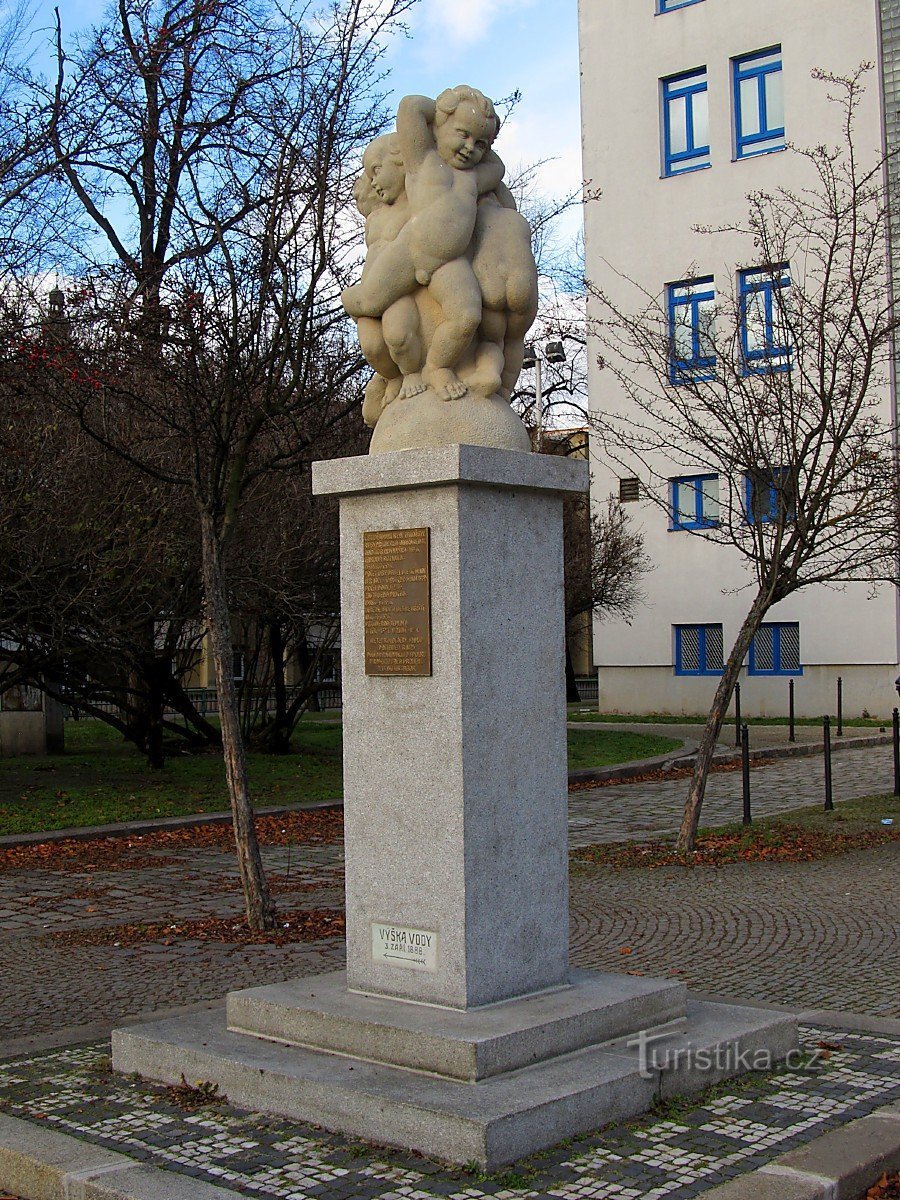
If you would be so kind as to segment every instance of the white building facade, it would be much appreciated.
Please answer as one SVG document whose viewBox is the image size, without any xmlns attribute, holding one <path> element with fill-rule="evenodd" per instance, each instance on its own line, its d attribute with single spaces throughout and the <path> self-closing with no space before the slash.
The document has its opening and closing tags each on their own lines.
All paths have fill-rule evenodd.
<svg viewBox="0 0 900 1200">
<path fill-rule="evenodd" d="M 809 186 L 808 164 L 784 146 L 840 142 L 839 115 L 813 69 L 849 76 L 862 62 L 874 62 L 858 117 L 856 145 L 873 163 L 898 142 L 897 95 L 900 88 L 900 5 L 894 0 L 604 0 L 580 0 L 584 175 L 602 197 L 585 205 L 586 276 L 624 308 L 632 302 L 635 283 L 667 305 L 675 328 L 680 322 L 690 341 L 711 295 L 752 290 L 756 282 L 746 241 L 735 234 L 699 235 L 694 226 L 721 227 L 746 214 L 748 192 Z M 748 567 L 733 547 L 711 544 L 690 528 L 715 517 L 715 485 L 662 468 L 656 503 L 648 501 L 639 468 L 604 462 L 596 451 L 592 463 L 594 502 L 619 495 L 643 535 L 654 568 L 643 580 L 646 601 L 630 624 L 607 617 L 593 630 L 601 710 L 626 713 L 701 713 L 708 709 L 721 667 L 753 597 Z M 845 716 L 888 716 L 897 699 L 894 682 L 900 671 L 900 630 L 896 588 L 848 584 L 840 589 L 814 585 L 772 607 L 741 671 L 743 715 L 786 715 L 791 680 L 798 717 L 834 712 L 837 677 L 842 679 Z M 626 412 L 629 401 L 610 372 L 597 368 L 597 342 L 588 348 L 591 408 Z M 894 412 L 893 387 L 885 385 L 878 399 L 888 421 Z"/>
</svg>

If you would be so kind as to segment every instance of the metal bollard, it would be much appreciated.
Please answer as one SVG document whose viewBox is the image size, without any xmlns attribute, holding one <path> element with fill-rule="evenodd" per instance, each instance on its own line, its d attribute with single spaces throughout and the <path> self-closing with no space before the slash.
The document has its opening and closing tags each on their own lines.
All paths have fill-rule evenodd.
<svg viewBox="0 0 900 1200">
<path fill-rule="evenodd" d="M 830 715 L 823 716 L 824 766 L 825 798 L 824 811 L 833 811 L 834 807 L 833 800 L 832 777 L 831 744 L 831 728 Z"/>
<path fill-rule="evenodd" d="M 734 694 L 735 706 L 735 746 L 741 747 L 741 715 L 740 682 L 735 684 Z"/>
<path fill-rule="evenodd" d="M 842 717 L 842 676 L 837 676 L 837 723 L 836 736 L 843 736 Z"/>
<path fill-rule="evenodd" d="M 745 722 L 741 727 L 742 786 L 743 790 L 743 814 L 742 823 L 749 826 L 752 822 L 751 811 L 750 786 L 749 743 L 749 727 Z"/>
<path fill-rule="evenodd" d="M 894 707 L 892 717 L 893 749 L 894 783 L 894 796 L 900 796 L 900 710 Z"/>
<path fill-rule="evenodd" d="M 788 740 L 792 743 L 796 742 L 795 725 L 795 710 L 794 687 L 794 679 L 789 679 L 789 733 Z"/>
</svg>

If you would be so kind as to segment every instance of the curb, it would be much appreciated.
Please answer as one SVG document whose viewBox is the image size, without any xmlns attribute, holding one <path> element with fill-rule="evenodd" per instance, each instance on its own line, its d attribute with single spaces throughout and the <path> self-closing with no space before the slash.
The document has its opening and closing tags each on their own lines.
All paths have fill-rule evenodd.
<svg viewBox="0 0 900 1200">
<path fill-rule="evenodd" d="M 174 1171 L 137 1162 L 127 1156 L 17 1118 L 0 1114 L 0 1186 L 28 1200 L 239 1200 L 240 1193 Z M 701 1194 L 708 1200 L 855 1200 L 884 1173 L 900 1170 L 900 1102 L 884 1107 L 783 1154 L 764 1166 Z"/>
<path fill-rule="evenodd" d="M 787 1152 L 749 1174 L 741 1176 L 702 1194 L 705 1200 L 856 1200 L 885 1172 L 892 1173 L 900 1168 L 900 1103 L 894 1103 L 827 1133 L 804 1145 Z"/>
</svg>

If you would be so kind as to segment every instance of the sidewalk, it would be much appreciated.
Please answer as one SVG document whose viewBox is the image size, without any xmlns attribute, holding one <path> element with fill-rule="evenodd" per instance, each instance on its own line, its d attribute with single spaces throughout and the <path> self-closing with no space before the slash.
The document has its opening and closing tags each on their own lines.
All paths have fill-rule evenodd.
<svg viewBox="0 0 900 1200">
<path fill-rule="evenodd" d="M 0 1056 L 25 1055 L 0 1069 L 0 1107 L 44 1128 L 71 1133 L 143 1162 L 167 1163 L 181 1174 L 267 1198 L 391 1198 L 555 1196 L 568 1200 L 670 1196 L 685 1200 L 887 1102 L 897 1089 L 900 1049 L 900 989 L 896 950 L 900 842 L 816 862 L 633 872 L 577 863 L 571 879 L 573 965 L 673 976 L 704 992 L 804 1010 L 845 1010 L 870 1015 L 871 1034 L 849 1037 L 818 1014 L 807 1041 L 840 1044 L 825 1075 L 782 1078 L 765 1095 L 735 1087 L 700 1109 L 682 1109 L 586 1139 L 491 1182 L 322 1134 L 213 1107 L 187 1114 L 121 1080 L 105 1080 L 99 1062 L 106 1032 L 129 1016 L 188 1005 L 218 1004 L 227 989 L 339 968 L 344 950 L 339 938 L 277 947 L 178 939 L 137 944 L 108 933 L 124 926 L 210 915 L 236 916 L 242 911 L 235 859 L 222 849 L 155 849 L 134 838 L 111 867 L 101 870 L 0 870 Z M 682 779 L 589 788 L 570 795 L 570 845 L 675 831 L 686 785 Z M 281 907 L 341 910 L 343 862 L 340 844 L 264 848 Z M 822 760 L 801 758 L 767 762 L 752 772 L 754 814 L 776 812 L 822 799 Z M 834 756 L 836 800 L 892 790 L 891 747 L 858 747 Z M 710 823 L 740 817 L 740 772 L 712 775 L 704 818 Z M 154 1192 L 163 1200 L 200 1200 L 202 1192 Z M 41 1047 L 91 1041 L 87 1049 L 50 1051 Z M 113 1089 L 85 1104 L 93 1086 Z M 747 1197 L 765 1196 L 756 1179 Z"/>
</svg>

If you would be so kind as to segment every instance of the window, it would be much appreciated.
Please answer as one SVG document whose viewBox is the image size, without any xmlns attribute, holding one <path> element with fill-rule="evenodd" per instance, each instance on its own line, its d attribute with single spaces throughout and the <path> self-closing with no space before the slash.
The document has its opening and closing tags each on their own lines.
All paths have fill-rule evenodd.
<svg viewBox="0 0 900 1200">
<path fill-rule="evenodd" d="M 664 174 L 668 176 L 707 167 L 710 163 L 707 81 L 706 68 L 662 80 Z"/>
<path fill-rule="evenodd" d="M 719 483 L 717 475 L 678 478 L 671 481 L 671 528 L 685 530 L 713 527 L 718 524 L 719 508 Z"/>
<path fill-rule="evenodd" d="M 780 46 L 733 60 L 733 73 L 736 158 L 742 158 L 782 149 L 785 145 L 782 64 Z"/>
<path fill-rule="evenodd" d="M 721 623 L 706 625 L 685 625 L 675 626 L 675 673 L 679 675 L 710 675 L 721 674 L 723 667 L 723 636 Z"/>
<path fill-rule="evenodd" d="M 640 500 L 640 488 L 639 479 L 635 477 L 628 477 L 619 479 L 619 498 L 620 502 L 633 502 Z"/>
<path fill-rule="evenodd" d="M 659 0 L 658 12 L 664 13 L 688 6 L 699 2 L 699 0 Z"/>
<path fill-rule="evenodd" d="M 796 509 L 795 479 L 789 467 L 762 467 L 751 469 L 746 476 L 746 518 L 749 523 L 770 522 L 781 518 L 786 521 L 794 520 Z"/>
<path fill-rule="evenodd" d="M 786 263 L 770 267 L 740 271 L 739 276 L 739 295 L 742 350 L 746 372 L 759 374 L 790 369 L 791 350 L 786 310 L 786 292 L 790 285 L 790 274 Z"/>
<path fill-rule="evenodd" d="M 788 675 L 803 674 L 800 660 L 799 623 L 761 624 L 751 644 L 749 654 L 748 673 L 755 675 Z"/>
<path fill-rule="evenodd" d="M 675 385 L 714 378 L 715 365 L 714 324 L 715 295 L 712 276 L 700 279 L 684 281 L 668 286 L 669 333 L 671 341 L 670 378 Z"/>
<path fill-rule="evenodd" d="M 232 648 L 232 677 L 235 683 L 243 682 L 245 678 L 245 660 L 244 651 L 237 648 Z"/>
</svg>

